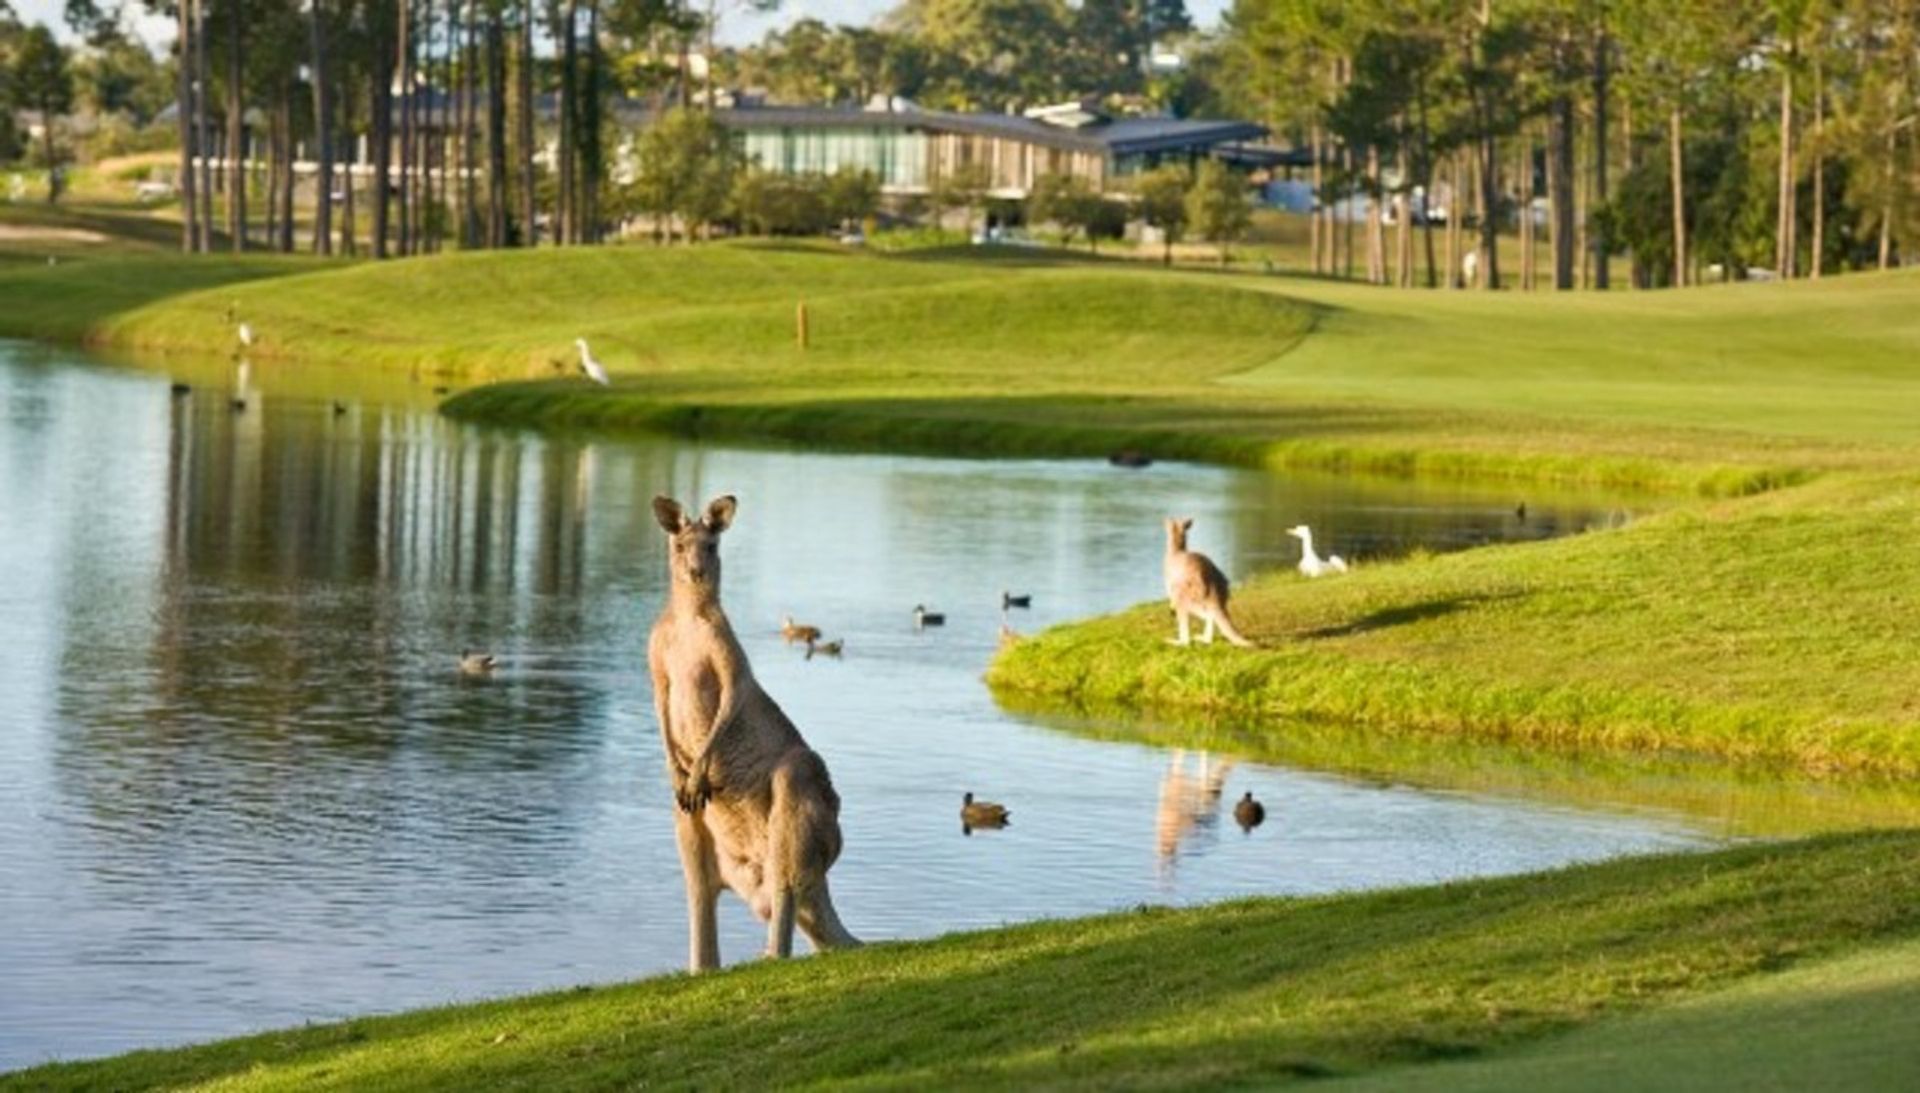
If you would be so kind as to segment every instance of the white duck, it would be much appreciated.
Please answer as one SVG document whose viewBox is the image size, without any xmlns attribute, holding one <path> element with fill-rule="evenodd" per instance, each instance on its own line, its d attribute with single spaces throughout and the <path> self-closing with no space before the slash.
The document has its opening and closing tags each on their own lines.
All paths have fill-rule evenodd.
<svg viewBox="0 0 1920 1093">
<path fill-rule="evenodd" d="M 603 366 L 591 355 L 587 342 L 582 338 L 576 338 L 576 345 L 579 350 L 581 359 L 580 364 L 582 370 L 589 379 L 605 387 L 610 382 L 608 374 Z"/>
<path fill-rule="evenodd" d="M 1314 547 L 1311 529 L 1304 524 L 1288 529 L 1288 534 L 1300 540 L 1302 544 L 1302 558 L 1298 566 L 1300 572 L 1311 579 L 1330 573 L 1343 573 L 1348 571 L 1348 563 L 1340 555 L 1331 555 L 1324 560 L 1317 555 Z"/>
</svg>

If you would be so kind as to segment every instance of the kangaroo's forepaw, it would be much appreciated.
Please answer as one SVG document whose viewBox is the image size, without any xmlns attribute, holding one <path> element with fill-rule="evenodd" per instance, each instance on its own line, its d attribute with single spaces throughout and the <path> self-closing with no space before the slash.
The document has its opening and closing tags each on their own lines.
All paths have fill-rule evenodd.
<svg viewBox="0 0 1920 1093">
<path fill-rule="evenodd" d="M 707 768 L 702 764 L 691 771 L 676 793 L 676 798 L 681 809 L 690 814 L 699 812 L 711 798 L 712 786 Z"/>
</svg>

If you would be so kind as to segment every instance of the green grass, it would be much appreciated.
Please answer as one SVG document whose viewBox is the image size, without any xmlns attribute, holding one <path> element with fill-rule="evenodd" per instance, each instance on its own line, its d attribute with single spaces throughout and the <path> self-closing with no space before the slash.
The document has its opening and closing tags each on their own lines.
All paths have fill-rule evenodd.
<svg viewBox="0 0 1920 1093">
<path fill-rule="evenodd" d="M 1915 1035 L 1915 1014 L 1920 1012 L 1920 945 L 1907 943 L 1779 974 L 1632 1019 L 1601 1024 L 1489 1059 L 1389 1070 L 1333 1084 L 1338 1090 L 1443 1091 L 1539 1091 L 1610 1093 L 1624 1089 L 1891 1090 L 1910 1087 L 1920 1075 L 1920 1038 Z"/>
<path fill-rule="evenodd" d="M 1212 1087 L 1381 1072 L 1415 1063 L 1478 1057 L 1524 1070 L 1543 1052 L 1560 1051 L 1583 1070 L 1565 1075 L 1600 1082 L 1636 1062 L 1589 1048 L 1617 1019 L 1645 1013 L 1670 1049 L 1689 1022 L 1719 1035 L 1712 1050 L 1727 1051 L 1724 1007 L 1778 1014 L 1786 1007 L 1828 1027 L 1844 1026 L 1860 997 L 1828 960 L 1898 958 L 1908 978 L 1886 973 L 1869 982 L 1911 992 L 1913 940 L 1920 935 L 1920 833 L 1896 833 L 1611 862 L 1530 876 L 1325 898 L 1248 900 L 1188 911 L 1141 911 L 1067 922 L 1040 923 L 793 962 L 751 965 L 701 978 L 680 977 L 272 1033 L 180 1051 L 145 1051 L 101 1062 L 26 1071 L 0 1081 L 0 1089 L 573 1089 L 851 1084 L 867 1087 Z M 1753 1039 L 1744 1066 L 1806 1064 L 1799 1038 Z M 1913 1044 L 1881 1038 L 1885 1065 L 1911 1065 Z M 1886 1066 L 1835 1070 L 1870 1088 Z M 1876 1028 L 1892 1003 L 1874 1000 Z"/>
<path fill-rule="evenodd" d="M 1098 701 L 1138 708 L 1193 709 L 1257 719 L 1328 718 L 1387 732 L 1414 730 L 1553 745 L 1691 751 L 1757 765 L 1912 777 L 1920 771 L 1920 662 L 1913 657 L 1913 620 L 1920 610 L 1920 478 L 1897 476 L 1834 479 L 1789 491 L 1662 514 L 1622 529 L 1559 540 L 1357 567 L 1350 575 L 1311 582 L 1289 571 L 1248 582 L 1234 594 L 1234 617 L 1264 649 L 1174 648 L 1164 603 L 1052 630 L 1001 654 L 988 675 L 995 687 L 1065 702 Z"/>
<path fill-rule="evenodd" d="M 1898 363 L 1920 349 L 1920 328 L 1904 301 L 1920 283 L 1912 274 L 1837 279 L 1824 286 L 1750 286 L 1686 293 L 1532 297 L 1399 292 L 1308 280 L 1160 270 L 1032 252 L 994 254 L 966 248 L 884 256 L 809 245 L 746 244 L 660 250 L 640 247 L 456 255 L 374 265 L 180 263 L 0 270 L 0 333 L 61 337 L 130 350 L 226 354 L 233 306 L 263 335 L 255 362 L 342 363 L 464 383 L 516 381 L 454 399 L 451 414 L 499 423 L 679 432 L 971 454 L 1092 456 L 1131 446 L 1165 458 L 1409 475 L 1527 479 L 1732 496 L 1837 470 L 1902 466 L 1920 439 L 1920 389 Z M 617 377 L 610 392 L 572 378 L 572 338 L 586 335 Z M 795 345 L 795 308 L 809 308 L 811 346 Z M 138 286 L 130 293 L 97 293 L 101 282 Z"/>
</svg>

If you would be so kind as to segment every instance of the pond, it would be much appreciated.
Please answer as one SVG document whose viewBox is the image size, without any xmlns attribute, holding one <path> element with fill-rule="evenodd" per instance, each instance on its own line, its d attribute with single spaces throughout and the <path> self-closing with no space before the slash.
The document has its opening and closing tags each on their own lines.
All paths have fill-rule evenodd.
<svg viewBox="0 0 1920 1093">
<path fill-rule="evenodd" d="M 1195 516 L 1194 542 L 1237 576 L 1298 560 L 1286 526 L 1311 523 L 1327 548 L 1360 559 L 1568 532 L 1628 519 L 1631 507 L 1603 498 L 1518 495 L 1167 465 L 1128 471 L 1093 462 L 982 462 L 729 448 L 665 439 L 579 440 L 467 428 L 441 419 L 421 389 L 369 392 L 332 373 L 249 368 L 239 410 L 231 365 L 174 368 L 194 389 L 175 394 L 164 371 L 115 368 L 70 352 L 0 342 L 0 872 L 0 1069 L 318 1020 L 677 969 L 685 955 L 684 907 L 643 647 L 663 595 L 664 551 L 648 500 L 738 494 L 740 514 L 724 545 L 726 604 L 761 680 L 824 755 L 844 799 L 845 852 L 832 877 L 842 916 L 864 938 L 905 938 L 1030 919 L 1258 893 L 1315 893 L 1512 871 L 1719 840 L 1726 832 L 1681 811 L 1452 788 L 1104 739 L 999 709 L 980 680 L 997 641 L 1003 589 L 1034 596 L 1011 620 L 1022 631 L 1158 597 L 1163 515 Z M 789 613 L 846 642 L 844 657 L 808 659 L 776 632 Z M 722 950 L 730 962 L 757 954 L 762 930 L 732 898 L 723 901 Z M 1012 807 L 1007 830 L 964 834 L 957 809 L 967 789 Z M 1267 824 L 1243 834 L 1221 806 L 1250 789 L 1268 805 Z M 454 671 L 466 646 L 499 654 L 499 677 L 475 683 Z M 949 615 L 946 627 L 916 632 L 910 610 L 919 602 Z"/>
</svg>

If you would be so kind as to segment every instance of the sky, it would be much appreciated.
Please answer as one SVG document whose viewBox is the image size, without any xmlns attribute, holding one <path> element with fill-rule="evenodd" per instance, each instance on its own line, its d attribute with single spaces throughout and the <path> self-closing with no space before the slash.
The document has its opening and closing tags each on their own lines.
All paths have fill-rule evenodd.
<svg viewBox="0 0 1920 1093">
<path fill-rule="evenodd" d="M 777 12 L 762 16 L 737 10 L 723 15 L 720 26 L 720 37 L 725 43 L 742 44 L 758 40 L 766 30 L 809 16 L 831 24 L 844 23 L 858 24 L 870 22 L 895 5 L 898 0 L 785 0 Z M 47 22 L 65 39 L 70 37 L 62 21 L 65 0 L 11 0 L 12 5 L 26 22 Z M 1200 27 L 1214 26 L 1229 0 L 1187 0 L 1189 12 Z M 157 45 L 171 41 L 173 34 L 171 20 L 143 16 L 137 22 L 138 29 L 149 42 Z M 136 2 L 135 11 L 145 9 Z"/>
</svg>

